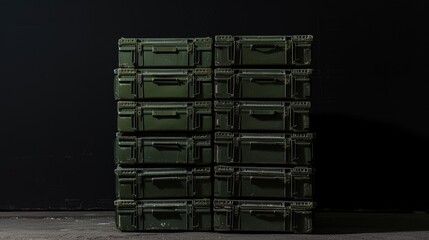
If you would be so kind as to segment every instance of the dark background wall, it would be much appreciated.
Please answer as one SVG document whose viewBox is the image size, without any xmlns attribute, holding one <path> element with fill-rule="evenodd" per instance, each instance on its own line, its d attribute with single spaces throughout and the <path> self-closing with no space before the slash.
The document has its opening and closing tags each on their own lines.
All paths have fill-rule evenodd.
<svg viewBox="0 0 429 240">
<path fill-rule="evenodd" d="M 315 36 L 314 67 L 317 71 L 313 83 L 313 130 L 318 133 L 317 156 L 317 199 L 320 208 L 337 209 L 403 210 L 429 210 L 429 199 L 425 193 L 428 169 L 427 145 L 429 141 L 428 56 L 429 30 L 427 23 L 428 1 L 375 1 L 371 2 L 330 0 L 275 1 L 269 0 L 256 3 L 236 1 L 103 1 L 2 0 L 0 7 L 0 103 L 1 111 L 0 124 L 3 128 L 0 140 L 0 209 L 45 208 L 110 208 L 114 197 L 113 152 L 112 148 L 115 131 L 115 103 L 113 99 L 113 70 L 117 64 L 117 39 L 121 37 L 168 37 L 213 36 L 217 34 L 251 35 L 260 34 L 311 34 Z"/>
</svg>

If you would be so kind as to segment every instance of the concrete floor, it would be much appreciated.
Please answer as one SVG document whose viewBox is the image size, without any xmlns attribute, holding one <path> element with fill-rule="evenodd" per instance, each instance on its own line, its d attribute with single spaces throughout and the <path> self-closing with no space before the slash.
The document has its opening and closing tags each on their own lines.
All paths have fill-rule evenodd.
<svg viewBox="0 0 429 240">
<path fill-rule="evenodd" d="M 159 240 L 164 239 L 174 240 L 178 239 L 195 240 L 227 239 L 238 240 L 263 240 L 287 239 L 293 240 L 316 239 L 349 240 L 358 239 L 376 239 L 403 240 L 416 239 L 420 240 L 429 239 L 429 214 L 360 213 L 315 213 L 316 233 L 311 235 L 293 234 L 236 234 L 205 232 L 155 233 L 123 233 L 115 229 L 113 212 L 0 212 L 0 239 L 31 239 L 35 240 L 44 239 L 135 239 Z"/>
</svg>

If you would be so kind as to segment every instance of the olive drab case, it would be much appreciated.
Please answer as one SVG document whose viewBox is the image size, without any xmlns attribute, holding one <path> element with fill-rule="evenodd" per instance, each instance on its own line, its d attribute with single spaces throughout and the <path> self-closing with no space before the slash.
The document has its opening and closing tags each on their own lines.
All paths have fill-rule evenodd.
<svg viewBox="0 0 429 240">
<path fill-rule="evenodd" d="M 121 101 L 117 103 L 118 111 L 118 130 L 122 132 L 153 131 L 191 131 L 210 132 L 212 128 L 212 116 L 211 103 L 210 101 L 188 102 L 137 102 Z"/>
<path fill-rule="evenodd" d="M 211 180 L 210 175 L 211 171 L 210 167 L 200 167 L 198 168 L 117 168 L 115 171 L 117 180 L 116 193 L 117 198 L 122 199 L 143 199 L 166 198 L 187 198 L 192 197 L 203 198 L 211 196 Z"/>
<path fill-rule="evenodd" d="M 262 167 L 243 167 L 225 166 L 219 165 L 214 168 L 215 173 L 214 186 L 214 196 L 220 198 L 240 197 L 248 199 L 258 198 L 273 199 L 282 199 L 311 200 L 313 195 L 312 191 L 312 169 L 303 167 L 288 168 Z"/>
<path fill-rule="evenodd" d="M 277 131 L 300 132 L 308 131 L 310 126 L 309 114 L 310 106 L 311 106 L 310 102 L 304 102 L 300 101 L 296 102 L 260 101 L 235 101 L 219 100 L 214 102 L 214 106 L 215 130 L 227 131 L 228 130 L 259 131 L 263 130 L 268 131 Z"/>
<path fill-rule="evenodd" d="M 311 63 L 311 45 L 313 38 L 311 35 L 270 36 L 240 36 L 220 35 L 215 37 L 215 67 L 232 66 L 289 66 L 309 66 Z"/>
<path fill-rule="evenodd" d="M 213 223 L 215 231 L 265 231 L 282 232 L 311 233 L 313 230 L 313 215 L 312 210 L 314 206 L 313 202 L 299 201 L 278 201 L 256 200 L 241 200 L 215 199 L 213 205 L 214 218 Z"/>
<path fill-rule="evenodd" d="M 209 165 L 212 163 L 212 143 L 210 134 L 200 135 L 202 134 L 192 134 L 187 136 L 181 135 L 172 135 L 166 136 L 158 134 L 144 137 L 128 136 L 118 133 L 116 138 L 115 147 L 115 162 L 120 165 L 151 164 L 171 164 L 169 165 L 182 164 Z"/>
<path fill-rule="evenodd" d="M 296 133 L 292 134 L 276 133 L 242 133 L 216 132 L 214 140 L 214 162 L 221 164 L 232 164 L 279 165 L 302 166 L 306 166 L 311 164 L 313 159 L 313 144 L 314 134 L 308 133 Z"/>
<path fill-rule="evenodd" d="M 199 100 L 206 99 L 210 100 L 212 96 L 212 70 L 209 68 L 187 69 L 130 69 L 122 68 L 115 70 L 115 98 L 123 100 L 157 99 L 192 99 Z"/>
<path fill-rule="evenodd" d="M 311 69 L 237 69 L 219 68 L 214 71 L 215 97 L 219 99 L 278 99 L 301 100 L 309 99 L 311 94 L 310 81 Z"/>
<path fill-rule="evenodd" d="M 185 230 L 208 231 L 212 229 L 212 223 L 211 204 L 209 199 L 199 199 L 169 200 L 163 199 L 161 200 L 142 200 L 138 201 L 130 200 L 119 200 L 115 201 L 116 209 L 116 227 L 122 231 L 181 231 Z"/>
<path fill-rule="evenodd" d="M 185 68 L 192 67 L 212 67 L 212 39 L 207 37 L 208 38 L 136 38 L 122 38 L 118 40 L 119 52 L 119 68 L 153 68 L 157 67 L 161 68 L 168 67 L 181 67 Z"/>
</svg>

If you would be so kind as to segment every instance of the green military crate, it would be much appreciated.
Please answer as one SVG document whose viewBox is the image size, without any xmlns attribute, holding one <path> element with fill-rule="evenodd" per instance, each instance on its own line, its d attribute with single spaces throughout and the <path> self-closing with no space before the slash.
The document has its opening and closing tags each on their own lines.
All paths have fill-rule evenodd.
<svg viewBox="0 0 429 240">
<path fill-rule="evenodd" d="M 208 37 L 205 38 L 122 38 L 118 40 L 119 54 L 119 68 L 125 68 L 171 67 L 212 67 L 212 39 Z"/>
<path fill-rule="evenodd" d="M 263 98 L 268 99 L 285 99 L 302 100 L 309 99 L 311 92 L 310 81 L 311 69 L 236 69 L 220 68 L 215 70 L 214 74 L 215 86 L 215 98 L 220 99 L 259 99 Z"/>
<path fill-rule="evenodd" d="M 219 165 L 214 168 L 215 173 L 214 182 L 214 196 L 221 198 L 239 197 L 248 198 L 267 198 L 274 199 L 276 198 L 298 200 L 311 199 L 313 195 L 312 185 L 313 185 L 312 169 L 303 167 L 288 168 L 270 167 L 248 167 L 226 166 Z"/>
<path fill-rule="evenodd" d="M 115 99 L 120 100 L 156 99 L 172 99 L 176 98 L 183 99 L 211 99 L 212 95 L 212 70 L 209 68 L 185 69 L 131 69 L 121 68 L 115 70 Z"/>
<path fill-rule="evenodd" d="M 313 146 L 314 134 L 310 133 L 296 133 L 292 134 L 272 133 L 240 133 L 216 132 L 214 140 L 214 162 L 221 164 L 271 164 L 294 165 L 298 165 L 302 166 L 311 164 L 313 159 Z"/>
<path fill-rule="evenodd" d="M 118 131 L 125 132 L 150 131 L 193 131 L 208 132 L 212 130 L 212 116 L 211 101 L 183 102 L 140 102 L 120 101 L 118 104 Z"/>
<path fill-rule="evenodd" d="M 115 160 L 116 164 L 124 165 L 145 164 L 185 164 L 208 165 L 212 163 L 212 143 L 210 134 L 177 135 L 155 135 L 142 137 L 132 136 L 125 136 L 118 132 L 115 143 Z"/>
<path fill-rule="evenodd" d="M 215 231 L 261 231 L 278 232 L 311 233 L 313 230 L 313 211 L 314 205 L 312 202 L 294 201 L 277 201 L 243 200 L 233 200 L 215 199 L 213 205 L 214 216 L 213 223 Z"/>
<path fill-rule="evenodd" d="M 210 177 L 211 171 L 210 167 L 182 168 L 123 168 L 119 167 L 115 170 L 116 176 L 116 197 L 120 199 L 143 199 L 166 198 L 208 197 L 211 197 L 211 179 Z"/>
<path fill-rule="evenodd" d="M 215 37 L 215 66 L 243 66 L 280 65 L 307 66 L 311 64 L 311 45 L 313 40 L 313 36 L 309 35 L 268 36 L 239 36 L 221 35 Z"/>
<path fill-rule="evenodd" d="M 119 200 L 115 201 L 116 209 L 116 216 L 115 220 L 117 228 L 122 231 L 179 231 L 193 230 L 198 231 L 208 231 L 212 229 L 212 225 L 211 204 L 209 199 L 181 200 L 164 200 L 145 200 L 141 201 L 125 200 Z"/>
<path fill-rule="evenodd" d="M 216 130 L 253 130 L 276 131 L 285 131 L 298 132 L 309 131 L 310 123 L 309 118 L 310 102 L 304 101 L 288 102 L 266 101 L 214 101 L 215 127 Z"/>
</svg>

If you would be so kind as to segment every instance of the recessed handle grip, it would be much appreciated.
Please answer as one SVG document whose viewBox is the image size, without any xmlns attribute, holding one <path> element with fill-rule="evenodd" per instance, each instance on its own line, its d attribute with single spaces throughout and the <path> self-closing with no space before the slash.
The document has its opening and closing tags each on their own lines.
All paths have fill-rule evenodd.
<svg viewBox="0 0 429 240">
<path fill-rule="evenodd" d="M 175 78 L 153 78 L 152 81 L 153 83 L 160 84 L 175 84 L 179 83 L 179 79 Z"/>
<path fill-rule="evenodd" d="M 263 83 L 275 83 L 279 81 L 279 79 L 275 78 L 250 78 L 250 82 Z"/>
<path fill-rule="evenodd" d="M 179 147 L 179 143 L 177 142 L 152 142 L 152 146 L 155 147 Z"/>
<path fill-rule="evenodd" d="M 284 213 L 284 211 L 274 210 L 249 210 L 250 215 L 254 215 L 255 216 L 263 214 L 265 215 L 266 214 L 275 214 Z"/>
<path fill-rule="evenodd" d="M 178 180 L 181 178 L 177 177 L 156 177 L 158 178 L 154 178 L 150 179 L 152 180 L 152 182 L 168 181 L 174 180 Z"/>
<path fill-rule="evenodd" d="M 185 208 L 181 209 L 182 208 L 175 208 L 177 209 L 173 208 L 176 206 L 171 206 L 171 207 L 169 206 L 170 209 L 167 208 L 168 209 L 151 209 L 151 211 L 153 214 L 170 213 L 185 213 L 187 212 Z M 167 207 L 163 207 L 165 208 Z"/>
<path fill-rule="evenodd" d="M 178 53 L 178 48 L 176 47 L 152 47 L 152 52 L 155 53 Z"/>
<path fill-rule="evenodd" d="M 280 147 L 284 147 L 285 145 L 285 143 L 283 142 L 250 142 L 249 145 L 250 143 L 250 148 L 252 148 L 256 146 L 269 146 Z"/>
<path fill-rule="evenodd" d="M 251 44 L 250 46 L 250 50 L 253 51 L 255 51 L 259 49 L 262 49 L 267 51 L 272 50 L 276 50 L 278 46 L 275 44 Z"/>
<path fill-rule="evenodd" d="M 250 116 L 271 116 L 276 114 L 276 111 L 272 110 L 250 110 L 249 113 Z"/>
<path fill-rule="evenodd" d="M 173 117 L 177 116 L 178 112 L 176 111 L 152 111 L 152 116 L 157 117 Z"/>
<path fill-rule="evenodd" d="M 257 180 L 263 181 L 261 180 L 266 181 L 276 181 L 285 179 L 282 177 L 272 177 L 256 176 L 251 176 L 250 179 L 251 183 L 253 181 L 259 181 Z"/>
</svg>

